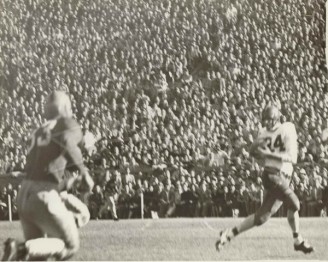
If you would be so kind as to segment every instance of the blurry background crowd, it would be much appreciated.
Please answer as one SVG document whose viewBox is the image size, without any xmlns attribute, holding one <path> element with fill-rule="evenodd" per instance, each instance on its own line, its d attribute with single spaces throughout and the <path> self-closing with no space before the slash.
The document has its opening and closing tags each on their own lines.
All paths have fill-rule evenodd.
<svg viewBox="0 0 328 262">
<path fill-rule="evenodd" d="M 219 1 L 191 0 L 80 0 L 1 0 L 0 5 L 0 175 L 24 170 L 28 134 L 42 122 L 43 103 L 51 89 L 68 91 L 73 101 L 73 109 L 84 133 L 83 150 L 87 165 L 93 175 L 96 185 L 87 202 L 94 219 L 98 217 L 99 206 L 103 203 L 105 184 L 111 180 L 115 181 L 118 215 L 122 218 L 140 217 L 140 193 L 144 192 L 145 215 L 150 217 L 156 212 L 160 217 L 175 216 L 242 216 L 254 211 L 262 199 L 261 167 L 248 155 L 248 149 L 261 125 L 260 120 L 261 112 L 268 103 L 275 103 L 282 112 L 281 122 L 290 121 L 296 125 L 299 145 L 299 157 L 291 185 L 302 201 L 301 215 L 324 215 L 328 201 L 327 148 L 322 138 L 323 130 L 328 127 L 327 108 L 327 69 L 325 65 L 325 0 L 223 0 Z M 17 185 L 1 185 L 0 217 L 7 216 L 6 200 L 9 193 L 15 200 Z M 277 215 L 283 215 L 284 209 Z"/>
</svg>

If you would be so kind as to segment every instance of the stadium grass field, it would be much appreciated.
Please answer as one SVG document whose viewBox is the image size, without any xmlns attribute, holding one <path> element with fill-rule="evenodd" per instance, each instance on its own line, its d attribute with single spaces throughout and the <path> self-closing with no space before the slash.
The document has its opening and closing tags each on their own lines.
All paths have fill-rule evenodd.
<svg viewBox="0 0 328 262">
<path fill-rule="evenodd" d="M 315 252 L 307 255 L 294 251 L 291 233 L 285 218 L 273 218 L 262 227 L 258 227 L 241 235 L 224 248 L 220 253 L 216 252 L 214 245 L 221 229 L 234 225 L 242 219 L 222 218 L 195 218 L 195 219 L 121 220 L 117 222 L 109 220 L 91 221 L 86 227 L 81 229 L 81 247 L 79 252 L 71 259 L 81 261 L 113 260 L 136 261 L 145 260 L 149 261 L 160 260 L 190 260 L 194 261 L 243 260 L 328 260 L 328 218 L 301 218 L 302 233 L 315 247 Z M 19 222 L 0 222 L 0 241 L 2 242 L 8 237 L 23 238 Z M 4 250 L 0 249 L 0 258 Z"/>
</svg>

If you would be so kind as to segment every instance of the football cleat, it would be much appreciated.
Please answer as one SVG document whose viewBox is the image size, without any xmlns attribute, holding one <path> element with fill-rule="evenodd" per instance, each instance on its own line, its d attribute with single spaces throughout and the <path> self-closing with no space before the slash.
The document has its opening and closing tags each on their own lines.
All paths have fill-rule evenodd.
<svg viewBox="0 0 328 262">
<path fill-rule="evenodd" d="M 16 241 L 17 240 L 11 239 L 13 238 L 9 238 L 5 241 L 4 246 L 4 254 L 1 260 L 2 261 L 16 261 L 18 257 L 18 245 Z"/>
<path fill-rule="evenodd" d="M 299 244 L 294 244 L 294 247 L 295 251 L 301 251 L 305 254 L 311 253 L 314 252 L 314 248 L 308 243 L 305 240 L 303 241 Z"/>
<path fill-rule="evenodd" d="M 229 229 L 226 229 L 220 232 L 220 236 L 215 245 L 218 252 L 222 250 L 223 246 L 227 243 L 230 242 L 231 238 L 228 235 Z"/>
<path fill-rule="evenodd" d="M 12 238 L 9 238 L 5 241 L 4 246 L 4 254 L 1 260 L 2 261 L 27 261 L 29 258 L 28 253 L 25 246 L 25 243 L 21 243 Z"/>
<path fill-rule="evenodd" d="M 119 218 L 117 216 L 112 219 L 115 221 L 119 221 Z"/>
</svg>

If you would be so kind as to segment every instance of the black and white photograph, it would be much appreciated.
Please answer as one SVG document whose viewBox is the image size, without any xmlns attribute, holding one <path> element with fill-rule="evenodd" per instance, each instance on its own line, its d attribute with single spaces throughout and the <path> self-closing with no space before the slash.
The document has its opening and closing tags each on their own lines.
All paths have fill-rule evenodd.
<svg viewBox="0 0 328 262">
<path fill-rule="evenodd" d="M 324 0 L 0 0 L 0 261 L 310 261 L 328 260 L 328 67 L 327 16 L 328 2 Z"/>
</svg>

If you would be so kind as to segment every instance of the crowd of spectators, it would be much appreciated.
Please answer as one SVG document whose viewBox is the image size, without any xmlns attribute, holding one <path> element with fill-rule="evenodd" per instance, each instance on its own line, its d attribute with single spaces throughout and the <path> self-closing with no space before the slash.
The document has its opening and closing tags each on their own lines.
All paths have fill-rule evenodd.
<svg viewBox="0 0 328 262">
<path fill-rule="evenodd" d="M 292 185 L 304 204 L 302 215 L 317 214 L 327 203 L 327 151 L 320 135 L 327 126 L 327 69 L 325 65 L 324 39 L 325 33 L 324 0 L 254 0 L 228 0 L 216 1 L 194 0 L 108 0 L 48 0 L 5 0 L 0 2 L 0 163 L 1 173 L 23 171 L 26 160 L 28 134 L 42 122 L 43 104 L 48 93 L 55 89 L 65 90 L 71 95 L 74 111 L 84 133 L 84 156 L 97 184 L 88 205 L 95 215 L 102 200 L 102 191 L 106 182 L 113 177 L 121 182 L 117 201 L 120 217 L 136 217 L 140 215 L 140 192 L 144 191 L 145 215 L 150 217 L 155 210 L 160 216 L 233 216 L 244 215 L 254 210 L 261 200 L 262 185 L 259 166 L 247 153 L 260 125 L 260 113 L 266 104 L 275 103 L 282 110 L 282 122 L 292 121 L 296 126 L 299 137 L 299 163 L 296 168 Z"/>
</svg>

